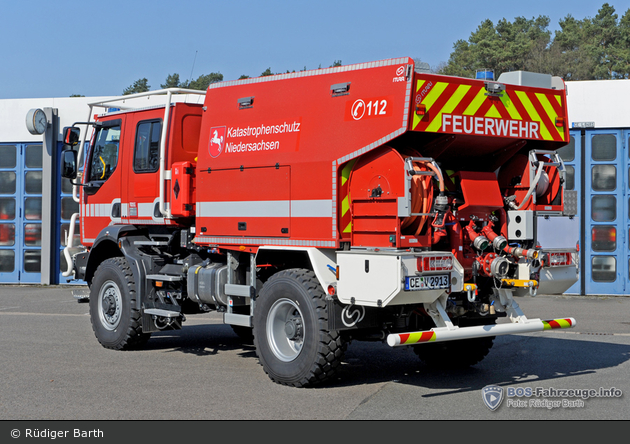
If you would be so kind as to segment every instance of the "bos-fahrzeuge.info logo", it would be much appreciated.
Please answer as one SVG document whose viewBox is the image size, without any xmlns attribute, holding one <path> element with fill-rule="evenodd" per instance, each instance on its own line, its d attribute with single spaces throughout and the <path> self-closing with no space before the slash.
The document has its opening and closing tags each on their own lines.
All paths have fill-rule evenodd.
<svg viewBox="0 0 630 444">
<path fill-rule="evenodd" d="M 482 395 L 484 403 L 489 409 L 493 411 L 497 409 L 501 404 L 503 400 L 504 394 L 504 389 L 501 387 L 493 385 L 483 387 L 482 391 Z"/>
<path fill-rule="evenodd" d="M 591 398 L 619 398 L 623 395 L 621 390 L 613 387 L 609 388 L 587 389 L 558 389 L 551 387 L 546 388 L 542 387 L 511 387 L 505 388 L 494 385 L 490 385 L 482 388 L 482 398 L 484 403 L 490 410 L 494 411 L 499 408 L 505 398 L 507 407 L 518 408 L 544 408 L 548 409 L 563 408 L 580 408 L 585 406 L 585 401 Z"/>
</svg>

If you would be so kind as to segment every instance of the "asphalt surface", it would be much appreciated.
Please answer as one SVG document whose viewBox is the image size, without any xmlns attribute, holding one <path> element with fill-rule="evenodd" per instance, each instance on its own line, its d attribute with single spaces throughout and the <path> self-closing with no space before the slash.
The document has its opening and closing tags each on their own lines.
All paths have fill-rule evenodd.
<svg viewBox="0 0 630 444">
<path fill-rule="evenodd" d="M 91 329 L 88 303 L 78 303 L 71 293 L 76 287 L 0 286 L 0 420 L 297 420 L 630 420 L 630 297 L 539 296 L 517 299 L 528 318 L 549 319 L 572 316 L 578 321 L 574 329 L 497 337 L 487 358 L 472 368 L 460 371 L 435 371 L 423 365 L 409 348 L 391 348 L 383 343 L 351 342 L 338 377 L 325 386 L 308 390 L 285 387 L 269 381 L 257 359 L 252 345 L 244 345 L 216 313 L 189 316 L 183 330 L 155 333 L 144 350 L 120 352 L 101 348 Z M 617 389 L 620 396 L 587 399 L 570 407 L 514 406 L 514 401 L 578 401 L 582 397 L 508 397 L 507 391 L 519 389 Z M 481 389 L 489 385 L 501 386 L 506 392 L 502 405 L 493 412 L 483 404 Z"/>
</svg>

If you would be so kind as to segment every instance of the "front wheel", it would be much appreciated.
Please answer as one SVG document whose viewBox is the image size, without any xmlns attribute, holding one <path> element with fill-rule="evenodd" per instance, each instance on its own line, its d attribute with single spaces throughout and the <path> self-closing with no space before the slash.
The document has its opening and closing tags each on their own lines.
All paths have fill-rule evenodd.
<svg viewBox="0 0 630 444">
<path fill-rule="evenodd" d="M 292 269 L 277 272 L 265 283 L 256 302 L 253 325 L 254 343 L 259 361 L 270 378 L 280 384 L 298 387 L 308 387 L 327 380 L 337 371 L 347 345 L 337 331 L 328 329 L 328 315 L 324 292 L 312 271 L 303 269 Z"/>
<path fill-rule="evenodd" d="M 150 333 L 142 333 L 142 317 L 140 312 L 136 307 L 136 297 L 135 284 L 132 272 L 125 258 L 121 257 L 115 257 L 106 260 L 100 264 L 95 273 L 90 289 L 90 315 L 93 330 L 98 341 L 106 348 L 121 350 L 132 348 L 144 344 L 149 339 Z"/>
</svg>

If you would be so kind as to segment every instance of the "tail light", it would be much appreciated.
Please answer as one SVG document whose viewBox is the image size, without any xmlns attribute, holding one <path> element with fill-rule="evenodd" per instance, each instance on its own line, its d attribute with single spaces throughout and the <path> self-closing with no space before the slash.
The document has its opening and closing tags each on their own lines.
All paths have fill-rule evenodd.
<svg viewBox="0 0 630 444">
<path fill-rule="evenodd" d="M 417 259 L 417 266 L 418 270 L 423 272 L 438 271 L 449 271 L 453 269 L 453 258 L 450 256 L 422 256 Z"/>
<path fill-rule="evenodd" d="M 557 252 L 555 253 L 549 253 L 547 258 L 546 265 L 550 267 L 564 266 L 572 264 L 572 257 L 570 252 Z"/>
</svg>

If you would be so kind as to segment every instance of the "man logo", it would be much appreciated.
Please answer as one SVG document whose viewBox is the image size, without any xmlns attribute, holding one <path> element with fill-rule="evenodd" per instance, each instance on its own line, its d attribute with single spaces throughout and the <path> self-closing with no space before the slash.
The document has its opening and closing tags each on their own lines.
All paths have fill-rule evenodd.
<svg viewBox="0 0 630 444">
<path fill-rule="evenodd" d="M 487 386 L 482 389 L 482 396 L 484 403 L 491 411 L 495 411 L 501 404 L 503 400 L 504 388 L 492 385 L 491 386 Z"/>
</svg>

